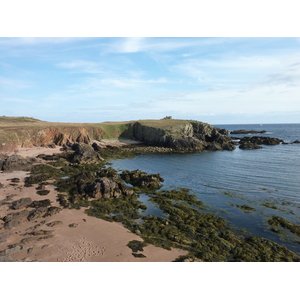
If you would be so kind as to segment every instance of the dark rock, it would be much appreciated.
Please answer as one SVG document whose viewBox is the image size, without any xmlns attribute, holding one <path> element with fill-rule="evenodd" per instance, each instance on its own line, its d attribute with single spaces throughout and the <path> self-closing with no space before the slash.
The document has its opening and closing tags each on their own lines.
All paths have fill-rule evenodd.
<svg viewBox="0 0 300 300">
<path fill-rule="evenodd" d="M 44 196 L 49 194 L 50 192 L 50 190 L 38 190 L 36 193 L 39 195 Z"/>
<path fill-rule="evenodd" d="M 134 194 L 134 191 L 121 182 L 116 182 L 109 178 L 105 177 L 97 179 L 93 182 L 86 182 L 82 180 L 81 180 L 77 182 L 78 190 L 80 194 L 86 194 L 90 197 L 95 198 L 118 198 L 122 196 L 130 196 Z"/>
<path fill-rule="evenodd" d="M 43 154 L 41 154 L 36 157 L 47 161 L 55 161 L 59 159 L 60 157 L 60 155 L 58 154 L 49 155 Z"/>
<path fill-rule="evenodd" d="M 249 150 L 253 149 L 257 149 L 264 148 L 262 147 L 257 144 L 249 142 L 242 142 L 239 147 L 241 149 L 249 149 Z"/>
<path fill-rule="evenodd" d="M 9 157 L 2 163 L 2 170 L 5 172 L 11 172 L 15 170 L 23 170 L 27 171 L 31 169 L 33 163 L 37 162 L 37 160 L 36 158 L 32 158 L 26 157 L 28 158 L 24 158 L 21 156 L 17 155 L 13 155 Z"/>
<path fill-rule="evenodd" d="M 102 148 L 100 145 L 95 142 L 92 144 L 93 149 L 96 151 L 100 151 Z"/>
<path fill-rule="evenodd" d="M 262 134 L 268 132 L 264 130 L 261 131 L 249 130 L 240 129 L 242 130 L 239 130 L 231 131 L 230 134 L 257 134 L 261 133 Z"/>
<path fill-rule="evenodd" d="M 54 227 L 55 226 L 63 224 L 62 223 L 62 221 L 55 221 L 51 222 L 47 224 L 46 225 L 50 227 Z"/>
<path fill-rule="evenodd" d="M 25 181 L 25 186 L 28 186 L 26 187 L 33 185 L 31 184 L 35 184 L 43 182 L 48 179 L 49 179 L 49 175 L 45 174 L 32 174 L 28 177 L 26 177 L 24 181 Z"/>
<path fill-rule="evenodd" d="M 249 142 L 255 144 L 273 145 L 277 145 L 285 141 L 281 140 L 283 139 L 268 137 L 255 136 L 251 137 L 244 137 L 240 140 L 240 144 L 242 144 L 246 142 Z"/>
<path fill-rule="evenodd" d="M 54 230 L 40 230 L 32 232 L 31 231 L 31 235 L 37 236 L 40 235 L 48 235 L 54 232 Z"/>
<path fill-rule="evenodd" d="M 20 181 L 20 179 L 18 178 L 13 178 L 9 180 L 12 182 L 17 183 L 21 182 Z"/>
<path fill-rule="evenodd" d="M 87 144 L 79 144 L 78 148 L 75 151 L 71 156 L 71 162 L 80 164 L 83 163 L 93 163 L 101 161 L 103 161 L 103 159 L 98 153 L 94 151 L 93 147 Z"/>
<path fill-rule="evenodd" d="M 5 160 L 6 162 L 6 160 L 8 157 L 9 156 L 1 153 L 0 154 L 0 170 L 2 170 L 2 167 Z"/>
<path fill-rule="evenodd" d="M 32 203 L 32 199 L 29 197 L 25 197 L 27 198 L 22 198 L 19 200 L 13 202 L 12 205 L 12 209 L 17 209 L 24 208 L 28 206 Z"/>
<path fill-rule="evenodd" d="M 4 228 L 10 230 L 15 227 L 22 223 L 24 221 L 25 221 L 29 214 L 29 211 L 25 210 L 23 210 L 23 211 L 15 213 L 13 213 L 9 214 L 2 219 L 5 223 L 4 224 Z"/>
<path fill-rule="evenodd" d="M 55 214 L 59 213 L 62 209 L 63 208 L 57 207 L 52 206 L 48 208 L 46 213 L 45 213 L 43 217 L 47 217 L 52 216 Z"/>
<path fill-rule="evenodd" d="M 77 223 L 73 223 L 68 225 L 70 226 L 68 227 L 73 228 L 75 228 L 79 225 Z"/>
<path fill-rule="evenodd" d="M 27 221 L 32 221 L 44 216 L 46 213 L 48 209 L 46 208 L 48 207 L 40 207 L 38 208 L 29 214 L 27 218 L 29 220 Z"/>
<path fill-rule="evenodd" d="M 296 141 L 292 142 L 292 144 L 300 143 L 300 141 L 298 140 L 294 140 Z"/>
<path fill-rule="evenodd" d="M 130 171 L 126 170 L 124 170 L 120 175 L 120 176 L 124 181 L 133 185 L 133 186 L 137 186 L 141 188 L 154 189 L 159 189 L 163 185 L 159 182 L 163 182 L 165 180 L 159 175 L 161 174 L 152 174 L 148 175 L 148 174 L 139 170 Z"/>
<path fill-rule="evenodd" d="M 33 252 L 38 250 L 40 248 L 36 247 L 32 247 L 28 249 L 27 250 L 27 254 L 29 254 Z"/>
<path fill-rule="evenodd" d="M 46 200 L 34 201 L 29 205 L 29 206 L 33 208 L 46 207 L 51 205 L 51 201 L 48 199 L 44 199 Z"/>
<path fill-rule="evenodd" d="M 34 237 L 29 237 L 25 238 L 20 241 L 21 244 L 25 244 L 39 240 L 41 238 L 37 237 L 33 236 Z"/>
</svg>

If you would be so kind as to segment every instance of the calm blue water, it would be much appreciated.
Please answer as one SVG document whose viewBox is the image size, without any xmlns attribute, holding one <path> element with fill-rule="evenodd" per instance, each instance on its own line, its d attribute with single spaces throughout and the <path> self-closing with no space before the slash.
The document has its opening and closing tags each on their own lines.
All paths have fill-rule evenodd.
<svg viewBox="0 0 300 300">
<path fill-rule="evenodd" d="M 129 159 L 111 160 L 112 167 L 121 170 L 132 170 L 139 169 L 148 173 L 160 173 L 165 180 L 163 189 L 180 187 L 189 188 L 199 199 L 207 204 L 207 210 L 227 219 L 229 224 L 240 229 L 245 229 L 251 234 L 267 238 L 279 243 L 300 254 L 300 245 L 291 241 L 291 240 L 300 242 L 300 238 L 292 234 L 287 238 L 280 237 L 269 229 L 266 223 L 267 219 L 274 215 L 281 216 L 300 226 L 300 144 L 283 144 L 274 146 L 268 146 L 262 145 L 264 149 L 248 150 L 242 150 L 238 148 L 233 151 L 209 151 L 200 153 L 140 155 L 134 158 Z M 254 134 L 280 138 L 287 142 L 292 142 L 300 138 L 300 124 L 272 124 L 252 125 L 215 125 L 216 127 L 225 128 L 230 131 L 239 129 L 254 130 L 266 130 L 267 134 Z M 159 209 L 147 202 L 147 197 L 143 194 L 140 199 L 149 206 L 147 213 L 160 214 Z M 257 210 L 253 212 L 245 212 L 235 205 L 249 205 Z M 273 208 L 264 207 L 263 204 L 273 204 Z"/>
</svg>

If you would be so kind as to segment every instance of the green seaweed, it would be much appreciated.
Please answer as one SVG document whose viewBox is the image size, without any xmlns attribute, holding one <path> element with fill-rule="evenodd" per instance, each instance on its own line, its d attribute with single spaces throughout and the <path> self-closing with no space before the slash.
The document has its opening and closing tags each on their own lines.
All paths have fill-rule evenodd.
<svg viewBox="0 0 300 300">
<path fill-rule="evenodd" d="M 289 230 L 289 231 L 298 236 L 300 236 L 300 226 L 298 225 L 293 224 L 284 218 L 279 216 L 274 216 L 268 220 L 268 224 L 272 226 L 278 227 L 282 227 Z"/>
<path fill-rule="evenodd" d="M 144 251 L 144 249 L 143 248 L 147 246 L 147 243 L 141 241 L 133 240 L 129 242 L 128 242 L 127 246 L 132 250 L 132 252 Z"/>
</svg>

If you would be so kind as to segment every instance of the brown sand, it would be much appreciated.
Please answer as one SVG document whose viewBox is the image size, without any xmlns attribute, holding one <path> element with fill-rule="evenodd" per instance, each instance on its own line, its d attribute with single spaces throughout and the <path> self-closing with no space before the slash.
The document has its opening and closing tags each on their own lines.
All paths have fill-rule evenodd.
<svg viewBox="0 0 300 300">
<path fill-rule="evenodd" d="M 30 233 L 35 230 L 31 228 L 37 225 L 36 230 L 55 230 L 45 239 L 32 241 L 24 245 L 24 249 L 17 253 L 10 255 L 12 259 L 18 261 L 61 262 L 166 262 L 172 261 L 181 255 L 187 254 L 187 252 L 179 249 L 173 249 L 170 251 L 150 245 L 144 248 L 144 252 L 139 252 L 146 256 L 145 258 L 137 258 L 133 256 L 130 248 L 126 246 L 129 241 L 134 240 L 143 240 L 137 235 L 132 233 L 120 224 L 106 221 L 89 216 L 84 213 L 84 207 L 80 210 L 68 209 L 64 209 L 59 213 L 52 216 L 31 221 L 26 220 L 11 230 L 7 230 L 3 228 L 4 221 L 0 220 L 0 235 L 4 233 L 6 241 L 0 244 L 0 251 L 7 249 L 8 246 L 19 242 L 24 238 L 31 237 Z M 4 200 L 0 206 L 0 218 L 4 218 L 8 213 L 22 211 L 23 209 L 14 210 L 10 209 L 10 203 L 24 197 L 31 197 L 32 200 L 37 200 L 50 199 L 53 206 L 60 206 L 56 200 L 57 191 L 50 185 L 45 188 L 51 191 L 49 195 L 43 196 L 36 194 L 36 184 L 32 187 L 24 187 L 24 178 L 30 173 L 23 171 L 16 171 L 9 173 L 0 173 L 0 181 L 4 186 L 0 191 L 0 201 Z M 20 153 L 26 156 L 35 156 L 42 153 L 50 154 L 57 153 L 58 149 L 45 148 L 37 147 L 38 148 L 21 149 Z M 61 221 L 62 223 L 53 227 L 46 226 L 51 221 Z M 13 183 L 9 180 L 13 178 L 19 178 L 20 182 Z M 7 196 L 13 195 L 10 200 L 5 200 Z M 74 223 L 78 225 L 75 227 L 70 227 L 69 225 Z M 41 237 L 47 237 L 46 234 Z"/>
</svg>

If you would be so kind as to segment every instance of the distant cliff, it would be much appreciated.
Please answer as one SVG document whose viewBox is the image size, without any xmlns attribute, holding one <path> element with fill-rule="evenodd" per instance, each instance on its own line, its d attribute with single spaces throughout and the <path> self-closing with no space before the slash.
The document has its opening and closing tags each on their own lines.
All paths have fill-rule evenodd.
<svg viewBox="0 0 300 300">
<path fill-rule="evenodd" d="M 192 150 L 203 150 L 207 149 L 212 150 L 219 150 L 223 149 L 230 150 L 236 149 L 227 130 L 216 128 L 209 124 L 196 121 L 185 121 L 181 124 L 176 124 L 172 125 L 172 123 L 164 128 L 163 123 L 161 123 L 162 127 L 157 124 L 151 126 L 151 124 L 144 124 L 141 122 L 135 122 L 132 126 L 132 135 L 131 137 L 148 145 L 174 148 L 179 150 L 183 150 L 187 149 Z"/>
<path fill-rule="evenodd" d="M 18 147 L 48 146 L 52 144 L 61 146 L 76 143 L 83 143 L 90 144 L 93 140 L 127 138 L 134 139 L 142 142 L 147 145 L 173 148 L 179 150 L 219 150 L 224 149 L 232 151 L 235 147 L 227 131 L 216 128 L 209 124 L 196 121 L 170 119 L 156 120 L 144 120 L 124 122 L 86 123 L 57 123 L 45 122 L 30 118 L 16 118 L 0 117 L 0 152 L 12 151 Z"/>
</svg>

